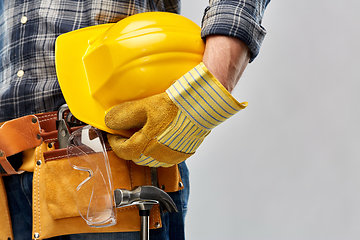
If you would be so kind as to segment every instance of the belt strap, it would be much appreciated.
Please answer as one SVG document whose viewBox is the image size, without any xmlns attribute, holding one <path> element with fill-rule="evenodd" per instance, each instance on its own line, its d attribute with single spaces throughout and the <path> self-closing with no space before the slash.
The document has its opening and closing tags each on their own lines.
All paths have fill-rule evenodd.
<svg viewBox="0 0 360 240">
<path fill-rule="evenodd" d="M 34 115 L 29 115 L 24 117 L 19 118 L 5 122 L 0 128 L 0 174 L 2 175 L 17 174 L 22 173 L 16 171 L 12 166 L 7 157 L 8 157 L 23 151 L 38 146 L 42 143 L 42 139 L 40 134 L 39 119 Z"/>
<path fill-rule="evenodd" d="M 57 147 L 58 135 L 57 126 L 58 111 L 50 112 L 31 115 L 11 120 L 0 124 L 0 176 L 3 175 L 19 174 L 23 171 L 16 171 L 13 166 L 16 165 L 15 161 L 16 159 L 15 154 L 23 152 L 25 150 L 37 147 L 43 142 L 48 143 L 55 143 L 56 149 Z M 71 132 L 82 126 L 76 126 L 71 128 L 70 127 Z M 68 112 L 65 113 L 65 117 Z M 15 156 L 12 158 L 9 156 Z"/>
</svg>

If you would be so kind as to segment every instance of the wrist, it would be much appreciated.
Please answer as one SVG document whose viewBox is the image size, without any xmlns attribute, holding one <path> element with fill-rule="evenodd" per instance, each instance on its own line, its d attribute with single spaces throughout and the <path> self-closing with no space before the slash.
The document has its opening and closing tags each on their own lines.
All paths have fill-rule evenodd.
<svg viewBox="0 0 360 240">
<path fill-rule="evenodd" d="M 208 35 L 206 39 L 205 51 L 203 57 L 203 62 L 208 69 L 225 88 L 231 93 L 237 83 L 250 60 L 250 53 L 249 49 L 244 42 L 234 37 L 225 36 L 217 35 Z"/>
</svg>

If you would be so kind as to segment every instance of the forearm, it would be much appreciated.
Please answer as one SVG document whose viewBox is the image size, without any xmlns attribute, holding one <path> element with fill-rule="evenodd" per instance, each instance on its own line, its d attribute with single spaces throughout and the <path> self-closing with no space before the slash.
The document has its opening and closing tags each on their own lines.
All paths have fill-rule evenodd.
<svg viewBox="0 0 360 240">
<path fill-rule="evenodd" d="M 251 54 L 248 47 L 242 41 L 237 38 L 219 35 L 210 35 L 206 37 L 206 41 L 205 50 L 203 58 L 203 62 L 209 70 L 230 93 L 231 93 L 241 76 L 250 60 Z"/>
<path fill-rule="evenodd" d="M 210 0 L 209 8 L 206 8 L 202 23 L 202 36 L 206 42 L 206 46 L 203 61 L 205 65 L 209 70 L 224 86 L 230 92 L 232 91 L 242 74 L 248 63 L 254 60 L 259 52 L 260 47 L 266 33 L 265 29 L 261 26 L 261 22 L 265 8 L 271 0 Z"/>
</svg>

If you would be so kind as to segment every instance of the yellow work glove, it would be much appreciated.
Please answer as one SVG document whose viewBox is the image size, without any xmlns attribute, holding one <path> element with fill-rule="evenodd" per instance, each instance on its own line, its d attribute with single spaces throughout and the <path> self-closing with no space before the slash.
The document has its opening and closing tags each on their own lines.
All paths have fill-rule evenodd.
<svg viewBox="0 0 360 240">
<path fill-rule="evenodd" d="M 239 111 L 247 106 L 247 102 L 239 103 L 206 68 L 202 62 L 169 87 L 166 92 L 142 99 L 123 103 L 116 106 L 109 111 L 105 118 L 105 122 L 108 127 L 114 130 L 120 130 L 136 128 L 141 128 L 128 139 L 116 135 L 108 134 L 108 140 L 115 154 L 122 159 L 131 160 L 140 165 L 144 165 L 152 167 L 169 167 L 185 160 L 193 154 L 212 129 Z"/>
</svg>

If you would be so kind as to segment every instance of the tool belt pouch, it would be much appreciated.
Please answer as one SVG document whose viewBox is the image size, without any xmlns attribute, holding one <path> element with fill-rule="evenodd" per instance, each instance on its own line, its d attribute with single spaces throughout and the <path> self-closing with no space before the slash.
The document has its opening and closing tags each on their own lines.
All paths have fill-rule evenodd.
<svg viewBox="0 0 360 240">
<path fill-rule="evenodd" d="M 67 154 L 66 149 L 59 149 L 50 151 L 46 151 L 46 139 L 44 139 L 44 144 L 35 149 L 35 157 L 36 163 L 34 171 L 33 184 L 33 235 L 38 239 L 49 238 L 55 236 L 82 233 L 140 231 L 140 220 L 138 208 L 135 205 L 117 209 L 117 224 L 109 227 L 99 228 L 89 227 L 79 213 L 75 201 L 76 187 L 88 177 L 88 173 L 76 170 L 70 166 Z M 150 168 L 137 165 L 131 161 L 127 161 L 119 158 L 109 148 L 108 153 L 112 174 L 114 189 L 119 188 L 130 190 L 137 186 L 147 185 L 151 185 L 151 177 Z M 180 190 L 179 184 L 181 180 L 178 168 L 179 167 L 175 166 L 170 168 L 163 168 L 158 170 L 158 179 L 159 185 L 164 187 L 166 191 L 170 192 Z M 150 229 L 161 227 L 161 220 L 160 209 L 157 205 L 152 208 L 150 215 Z"/>
<path fill-rule="evenodd" d="M 26 163 L 33 162 L 35 167 L 24 167 L 26 171 L 34 170 L 33 181 L 33 239 L 44 239 L 56 236 L 81 233 L 140 231 L 140 221 L 139 212 L 136 206 L 131 206 L 117 209 L 117 224 L 111 227 L 97 228 L 89 227 L 79 214 L 75 200 L 76 187 L 87 177 L 87 173 L 76 170 L 71 167 L 68 158 L 66 149 L 55 149 L 58 134 L 55 122 L 57 118 L 56 112 L 51 113 L 31 115 L 9 121 L 3 124 L 0 128 L 0 176 L 5 176 L 15 174 L 21 174 L 11 161 L 14 156 L 20 155 Z M 114 189 L 119 188 L 130 190 L 137 186 L 151 185 L 151 177 L 150 168 L 137 165 L 131 161 L 120 159 L 108 148 L 108 155 L 112 173 Z M 173 192 L 181 190 L 180 184 L 181 180 L 178 167 L 174 166 L 170 168 L 158 168 L 158 183 L 166 192 Z M 0 220 L 0 239 L 13 239 L 10 216 L 7 203 L 7 197 L 2 178 L 0 177 L 0 210 L 2 214 Z M 150 215 L 150 229 L 161 227 L 161 221 L 160 208 L 155 205 L 152 209 Z"/>
<path fill-rule="evenodd" d="M 0 175 L 5 176 L 15 174 L 21 174 L 23 171 L 16 171 L 14 167 L 15 164 L 10 162 L 17 160 L 17 155 L 25 150 L 33 148 L 40 145 L 42 141 L 40 134 L 40 127 L 38 118 L 34 115 L 31 115 L 5 122 L 0 128 Z"/>
</svg>

